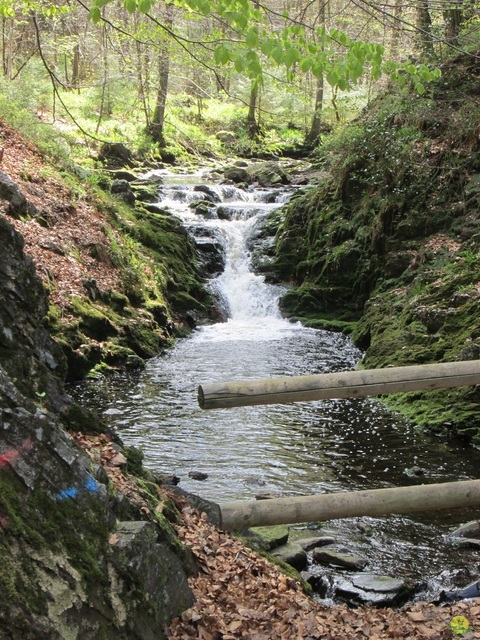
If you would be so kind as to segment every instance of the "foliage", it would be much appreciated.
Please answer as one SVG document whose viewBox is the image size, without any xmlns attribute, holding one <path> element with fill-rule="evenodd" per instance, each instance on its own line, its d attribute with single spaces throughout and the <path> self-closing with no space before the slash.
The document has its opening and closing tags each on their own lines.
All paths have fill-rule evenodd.
<svg viewBox="0 0 480 640">
<path fill-rule="evenodd" d="M 41 66 L 37 61 L 31 61 L 27 70 L 14 81 L 10 81 L 0 77 L 0 113 L 3 120 L 18 131 L 27 139 L 34 141 L 42 150 L 55 158 L 65 161 L 70 153 L 70 147 L 66 139 L 51 127 L 48 120 L 51 109 L 51 93 Z"/>
</svg>

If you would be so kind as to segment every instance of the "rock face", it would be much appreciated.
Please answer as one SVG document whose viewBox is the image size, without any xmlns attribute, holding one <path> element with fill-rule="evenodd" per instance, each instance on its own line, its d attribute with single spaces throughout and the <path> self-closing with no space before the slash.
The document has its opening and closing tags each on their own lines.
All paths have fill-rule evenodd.
<svg viewBox="0 0 480 640">
<path fill-rule="evenodd" d="M 73 416 L 91 423 L 95 420 L 73 406 L 63 392 L 57 373 L 65 370 L 62 355 L 40 323 L 47 307 L 46 295 L 30 261 L 22 252 L 22 239 L 5 218 L 0 217 L 0 300 L 5 301 L 0 308 L 0 557 L 0 635 L 3 640 L 55 639 L 68 638 L 86 640 L 100 638 L 120 640 L 162 638 L 164 625 L 193 602 L 184 567 L 178 555 L 181 549 L 167 523 L 144 522 L 140 508 L 132 504 L 109 483 L 107 476 L 74 442 L 64 428 L 73 425 Z"/>
</svg>

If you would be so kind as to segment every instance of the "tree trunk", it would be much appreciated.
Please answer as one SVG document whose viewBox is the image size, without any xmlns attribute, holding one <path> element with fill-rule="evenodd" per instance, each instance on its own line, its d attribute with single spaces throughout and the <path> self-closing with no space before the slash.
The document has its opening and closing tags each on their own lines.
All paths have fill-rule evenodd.
<svg viewBox="0 0 480 640">
<path fill-rule="evenodd" d="M 74 88 L 79 88 L 80 70 L 80 47 L 78 43 L 76 43 L 73 49 L 72 73 L 71 82 L 71 86 Z"/>
<path fill-rule="evenodd" d="M 435 57 L 432 34 L 432 22 L 429 9 L 428 0 L 417 0 L 416 8 L 417 18 L 417 27 L 419 34 L 419 44 L 422 55 L 427 59 L 431 59 Z"/>
<path fill-rule="evenodd" d="M 317 144 L 321 132 L 322 118 L 322 113 L 324 93 L 324 79 L 323 74 L 317 78 L 317 82 L 315 102 L 315 109 L 310 128 L 305 140 L 306 144 L 310 146 L 313 146 Z"/>
<path fill-rule="evenodd" d="M 249 101 L 249 108 L 247 118 L 247 123 L 248 133 L 249 137 L 253 138 L 257 136 L 260 132 L 260 128 L 257 122 L 256 117 L 256 111 L 258 95 L 258 82 L 253 80 L 251 87 Z"/>
<path fill-rule="evenodd" d="M 403 12 L 403 5 L 402 0 L 395 0 L 394 13 L 394 22 L 392 26 L 392 31 L 391 42 L 390 49 L 391 47 L 390 55 L 393 59 L 397 56 L 399 47 L 400 35 L 401 30 L 402 26 L 401 20 Z"/>
<path fill-rule="evenodd" d="M 306 144 L 312 146 L 316 144 L 319 138 L 321 132 L 323 103 L 324 95 L 324 78 L 322 73 L 317 79 L 314 112 L 310 128 L 305 140 Z M 321 28 L 325 28 L 326 24 L 326 9 L 328 0 L 319 0 L 318 26 Z"/>
<path fill-rule="evenodd" d="M 158 143 L 161 148 L 165 146 L 164 127 L 170 70 L 170 53 L 167 45 L 160 50 L 158 60 L 158 87 L 155 107 L 149 130 L 153 140 Z M 165 24 L 170 28 L 173 26 L 173 5 L 167 4 L 164 11 Z"/>
<path fill-rule="evenodd" d="M 13 73 L 13 59 L 12 50 L 13 28 L 13 23 L 12 19 L 3 17 L 2 20 L 2 56 L 4 76 L 11 80 Z"/>
<path fill-rule="evenodd" d="M 463 13 L 459 6 L 455 6 L 454 2 L 450 7 L 443 12 L 445 23 L 445 37 L 448 43 L 458 45 L 458 38 L 463 22 Z"/>
</svg>

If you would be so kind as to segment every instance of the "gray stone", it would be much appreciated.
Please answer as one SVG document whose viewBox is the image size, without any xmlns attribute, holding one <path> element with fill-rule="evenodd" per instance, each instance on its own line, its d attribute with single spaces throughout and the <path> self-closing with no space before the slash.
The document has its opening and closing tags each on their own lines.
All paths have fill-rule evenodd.
<svg viewBox="0 0 480 640">
<path fill-rule="evenodd" d="M 205 473 L 200 471 L 189 471 L 188 476 L 192 479 L 199 481 L 203 481 L 207 479 L 209 475 Z"/>
<path fill-rule="evenodd" d="M 249 529 L 247 533 L 250 543 L 256 548 L 268 551 L 284 545 L 288 542 L 289 534 L 289 530 L 287 526 L 281 525 L 276 526 L 254 527 Z"/>
<path fill-rule="evenodd" d="M 125 619 L 139 639 L 148 640 L 159 637 L 159 632 L 173 617 L 192 605 L 194 601 L 193 595 L 188 585 L 184 569 L 179 559 L 168 549 L 157 542 L 158 532 L 153 523 L 141 522 L 121 522 L 117 530 L 118 543 L 111 545 L 110 560 L 117 574 L 116 581 L 120 586 L 118 596 L 122 599 L 125 612 Z M 145 608 L 140 612 L 135 600 L 148 594 Z"/>
<path fill-rule="evenodd" d="M 295 542 L 301 546 L 305 551 L 310 551 L 318 547 L 321 547 L 333 544 L 337 541 L 333 536 L 319 536 L 317 537 L 313 537 L 295 540 Z"/>
<path fill-rule="evenodd" d="M 366 591 L 371 591 L 389 593 L 396 592 L 405 587 L 405 582 L 400 579 L 393 578 L 389 576 L 379 575 L 366 573 L 362 573 L 350 576 L 353 585 Z"/>
<path fill-rule="evenodd" d="M 218 131 L 215 135 L 216 138 L 221 142 L 226 144 L 231 143 L 235 141 L 235 135 L 233 132 L 227 131 Z"/>
<path fill-rule="evenodd" d="M 15 218 L 19 218 L 25 215 L 35 215 L 37 211 L 34 205 L 28 201 L 23 193 L 19 188 L 7 174 L 1 171 L 0 172 L 0 196 L 9 202 L 8 214 Z"/>
<path fill-rule="evenodd" d="M 478 538 L 472 538 L 460 537 L 462 538 L 457 538 L 453 540 L 453 544 L 458 547 L 473 548 L 480 549 L 480 539 Z"/>
<path fill-rule="evenodd" d="M 290 180 L 287 174 L 277 162 L 261 162 L 259 163 L 255 163 L 247 167 L 246 171 L 249 178 L 248 182 L 255 182 L 264 187 L 271 187 L 283 184 L 289 184 Z"/>
<path fill-rule="evenodd" d="M 115 180 L 111 186 L 111 193 L 120 197 L 129 205 L 134 205 L 136 200 L 135 194 L 133 192 L 129 182 L 125 180 Z"/>
<path fill-rule="evenodd" d="M 217 203 L 221 202 L 221 198 L 213 189 L 206 185 L 195 185 L 193 189 L 196 192 L 202 193 L 206 196 L 209 201 L 213 203 Z"/>
<path fill-rule="evenodd" d="M 336 598 L 355 605 L 362 604 L 366 604 L 378 606 L 389 606 L 401 604 L 409 597 L 411 590 L 404 581 L 386 576 L 370 574 L 360 574 L 349 576 L 339 576 L 334 581 L 334 592 Z"/>
<path fill-rule="evenodd" d="M 449 534 L 454 537 L 462 537 L 473 538 L 480 537 L 480 520 L 475 520 L 464 524 L 459 527 Z"/>
<path fill-rule="evenodd" d="M 288 543 L 279 547 L 278 547 L 271 552 L 272 556 L 290 565 L 301 572 L 307 565 L 307 555 L 300 545 L 293 543 Z"/>
<path fill-rule="evenodd" d="M 365 559 L 359 556 L 342 553 L 327 549 L 315 549 L 312 554 L 314 562 L 330 566 L 338 566 L 353 571 L 361 571 L 367 564 Z"/>
<path fill-rule="evenodd" d="M 122 143 L 107 143 L 102 146 L 99 155 L 99 159 L 101 162 L 105 162 L 115 166 L 133 166 L 131 151 Z"/>
<path fill-rule="evenodd" d="M 230 180 L 236 183 L 245 183 L 249 184 L 252 181 L 250 175 L 246 169 L 242 167 L 231 167 L 224 170 L 224 175 L 225 179 Z"/>
</svg>

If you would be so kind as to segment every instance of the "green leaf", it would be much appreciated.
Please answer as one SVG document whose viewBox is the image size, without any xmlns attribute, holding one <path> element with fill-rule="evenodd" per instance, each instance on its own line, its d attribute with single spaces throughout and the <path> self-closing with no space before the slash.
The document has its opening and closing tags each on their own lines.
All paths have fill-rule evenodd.
<svg viewBox="0 0 480 640">
<path fill-rule="evenodd" d="M 299 65 L 302 72 L 306 73 L 307 72 L 312 68 L 312 60 L 309 58 L 305 58 L 301 60 Z"/>
<path fill-rule="evenodd" d="M 198 10 L 201 14 L 201 15 L 205 16 L 209 15 L 212 9 L 212 6 L 209 0 L 200 0 L 198 3 Z"/>
<path fill-rule="evenodd" d="M 153 4 L 153 0 L 139 0 L 138 5 L 140 12 L 145 13 L 145 14 L 149 12 Z"/>
<path fill-rule="evenodd" d="M 238 73 L 242 73 L 246 68 L 247 67 L 247 63 L 245 59 L 241 57 L 240 57 L 235 60 L 234 64 L 235 68 Z"/>
<path fill-rule="evenodd" d="M 300 60 L 300 55 L 297 49 L 290 47 L 286 52 L 284 59 L 284 63 L 287 68 L 289 68 L 295 64 Z"/>
<path fill-rule="evenodd" d="M 284 53 L 283 49 L 279 46 L 276 46 L 272 51 L 271 56 L 277 64 L 281 64 L 283 61 Z"/>
<path fill-rule="evenodd" d="M 229 63 L 231 59 L 229 49 L 225 45 L 221 44 L 216 47 L 214 53 L 214 59 L 217 64 L 225 65 Z"/>
<path fill-rule="evenodd" d="M 88 15 L 88 18 L 95 24 L 96 24 L 100 21 L 101 17 L 101 12 L 99 8 L 97 7 L 93 7 L 90 11 Z"/>
<path fill-rule="evenodd" d="M 417 91 L 419 95 L 423 95 L 425 92 L 425 87 L 421 82 L 417 80 L 418 81 L 414 81 L 415 90 Z"/>
<path fill-rule="evenodd" d="M 336 69 L 333 69 L 327 73 L 326 76 L 327 81 L 330 85 L 330 86 L 334 87 L 338 85 L 339 77 L 338 73 Z"/>
<path fill-rule="evenodd" d="M 275 46 L 273 42 L 270 40 L 263 40 L 260 44 L 260 49 L 263 54 L 269 57 L 272 53 L 273 47 Z"/>
<path fill-rule="evenodd" d="M 246 45 L 250 48 L 256 48 L 258 45 L 259 40 L 258 36 L 258 32 L 256 28 L 253 28 L 247 32 L 245 40 Z"/>
<path fill-rule="evenodd" d="M 124 6 L 130 14 L 132 14 L 136 11 L 137 5 L 137 4 L 136 0 L 124 0 Z"/>
</svg>

